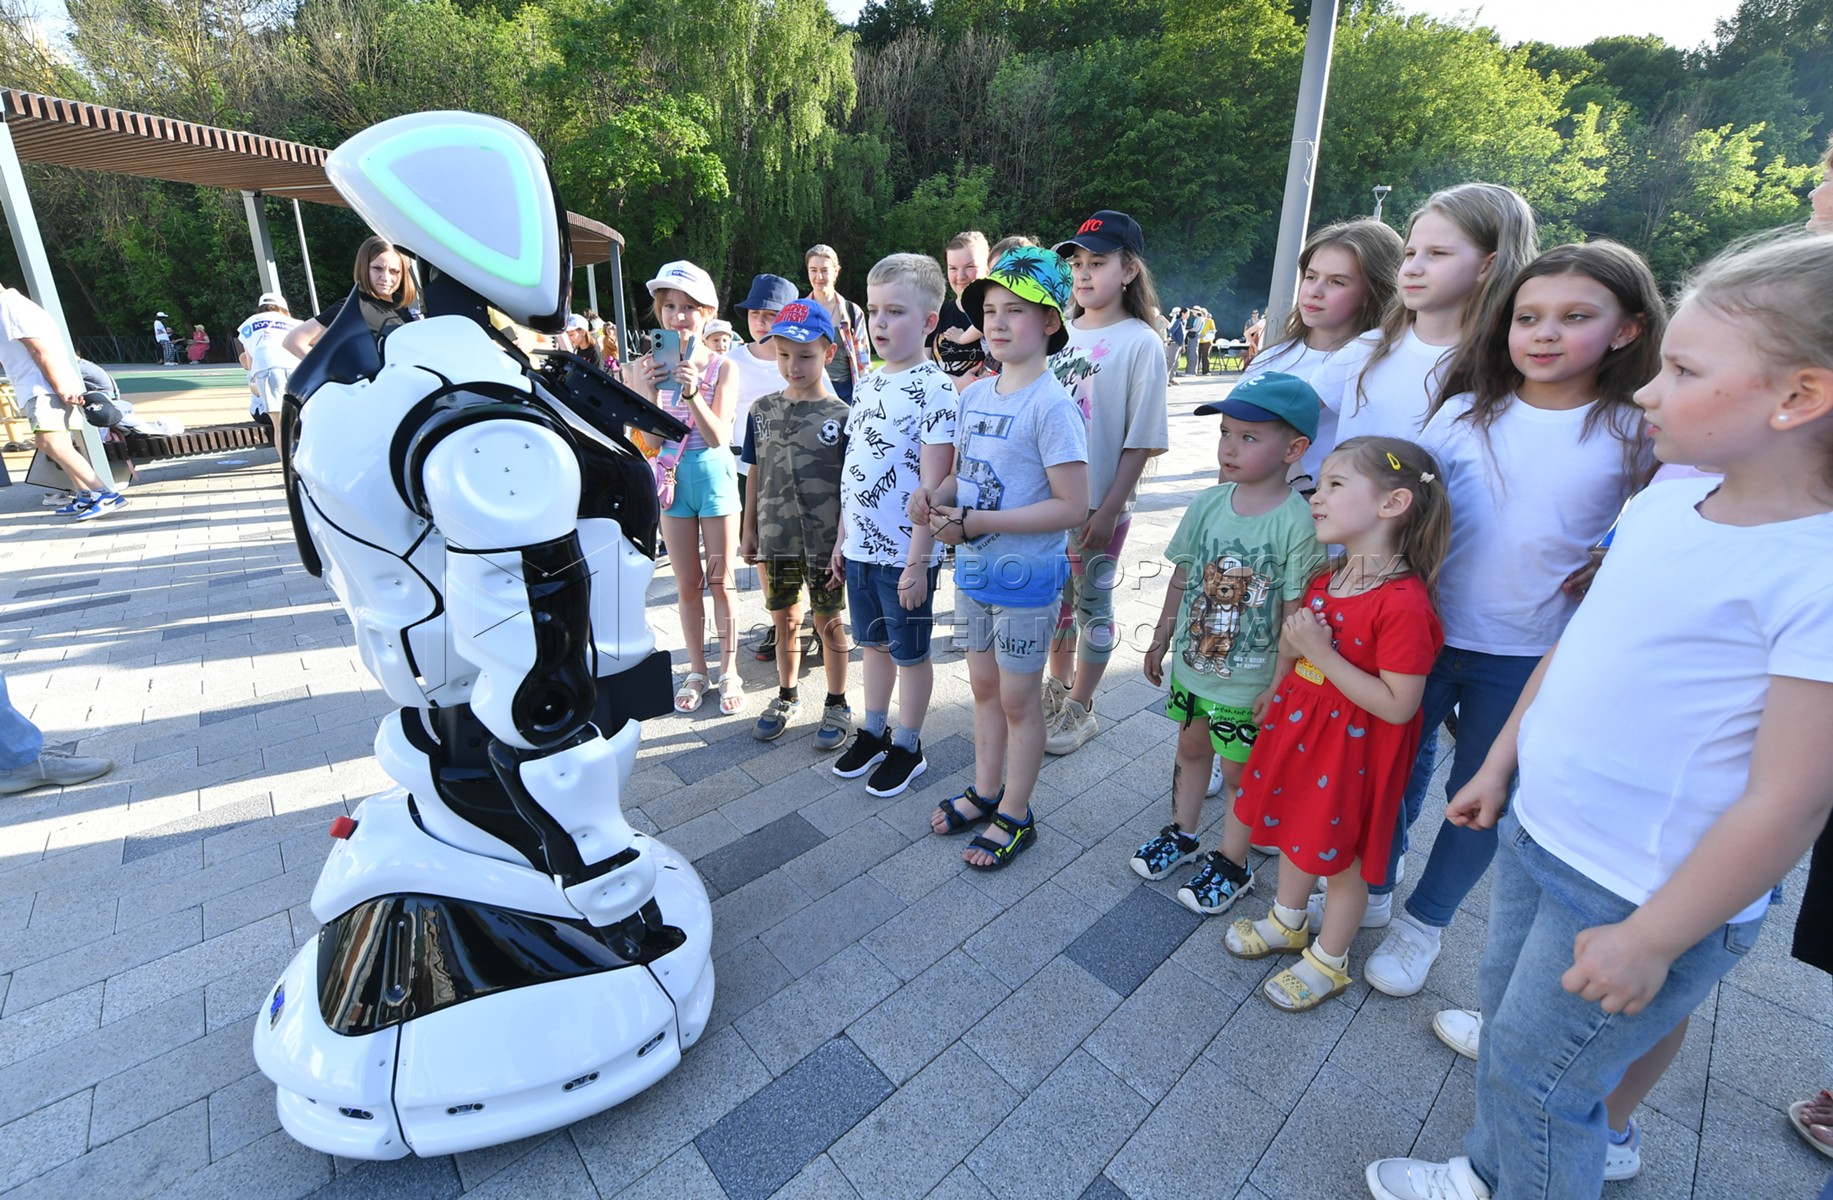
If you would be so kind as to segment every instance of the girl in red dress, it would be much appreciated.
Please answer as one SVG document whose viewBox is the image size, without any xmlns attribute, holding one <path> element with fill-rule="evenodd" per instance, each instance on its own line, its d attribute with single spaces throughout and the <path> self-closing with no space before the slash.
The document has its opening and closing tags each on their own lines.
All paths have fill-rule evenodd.
<svg viewBox="0 0 1833 1200">
<path fill-rule="evenodd" d="M 1384 877 L 1401 800 L 1420 735 L 1419 710 L 1426 680 L 1443 640 L 1430 591 L 1449 544 L 1450 512 L 1447 494 L 1431 454 L 1411 442 L 1379 436 L 1346 440 L 1325 460 L 1311 505 L 1319 540 L 1347 551 L 1311 582 L 1303 606 L 1283 626 L 1279 662 L 1292 665 L 1272 697 L 1237 800 L 1236 814 L 1254 830 L 1256 842 L 1280 847 L 1277 899 L 1266 919 L 1238 919 L 1224 936 L 1227 951 L 1245 959 L 1299 953 L 1301 961 L 1267 981 L 1262 995 L 1282 1011 L 1304 1011 L 1348 989 L 1347 953 L 1367 906 L 1368 886 Z M 1307 913 L 1308 899 L 1319 876 L 1332 879 L 1315 941 Z"/>
</svg>

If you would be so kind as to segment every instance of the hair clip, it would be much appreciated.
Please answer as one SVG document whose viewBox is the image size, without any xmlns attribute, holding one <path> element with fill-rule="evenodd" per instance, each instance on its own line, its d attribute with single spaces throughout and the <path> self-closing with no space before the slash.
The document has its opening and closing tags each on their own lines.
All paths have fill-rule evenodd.
<svg viewBox="0 0 1833 1200">
<path fill-rule="evenodd" d="M 1422 472 L 1420 476 L 1420 482 L 1425 483 L 1430 483 L 1435 479 L 1435 475 L 1428 472 Z"/>
<path fill-rule="evenodd" d="M 1400 461 L 1394 453 L 1388 452 L 1386 455 L 1387 460 L 1390 465 L 1391 469 L 1398 471 L 1402 469 L 1402 465 Z"/>
</svg>

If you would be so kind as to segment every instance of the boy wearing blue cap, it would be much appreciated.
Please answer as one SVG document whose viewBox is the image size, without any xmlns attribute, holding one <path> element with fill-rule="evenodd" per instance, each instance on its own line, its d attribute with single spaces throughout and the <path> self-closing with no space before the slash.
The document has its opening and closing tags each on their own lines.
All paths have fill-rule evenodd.
<svg viewBox="0 0 1833 1200">
<path fill-rule="evenodd" d="M 836 351 L 835 329 L 826 311 L 817 301 L 801 299 L 784 304 L 769 332 L 784 386 L 752 404 L 743 452 L 748 495 L 743 511 L 740 553 L 746 562 L 764 567 L 765 601 L 775 632 L 779 690 L 754 727 L 753 736 L 763 741 L 779 738 L 801 710 L 799 695 L 801 596 L 806 586 L 817 635 L 823 639 L 827 697 L 814 745 L 820 750 L 838 750 L 852 733 L 852 714 L 846 703 L 847 646 L 841 612 L 844 602 L 844 577 L 831 566 L 840 530 L 840 498 L 848 406 L 825 387 L 826 370 Z"/>
<path fill-rule="evenodd" d="M 1200 493 L 1187 509 L 1165 552 L 1175 567 L 1143 670 L 1154 687 L 1163 684 L 1166 651 L 1174 651 L 1166 714 L 1180 723 L 1172 786 L 1173 822 L 1137 850 L 1129 865 L 1145 879 L 1160 880 L 1199 851 L 1198 830 L 1212 756 L 1220 755 L 1228 813 L 1221 849 L 1210 853 L 1195 877 L 1176 894 L 1180 903 L 1200 914 L 1222 913 L 1253 886 L 1246 864 L 1251 832 L 1231 810 L 1272 684 L 1292 667 L 1279 656 L 1280 630 L 1324 560 L 1308 502 L 1287 483 L 1287 472 L 1302 456 L 1316 432 L 1321 403 L 1310 385 L 1292 375 L 1271 372 L 1238 385 L 1224 401 L 1196 408 L 1196 414 L 1222 417 L 1217 456 L 1223 482 Z"/>
</svg>

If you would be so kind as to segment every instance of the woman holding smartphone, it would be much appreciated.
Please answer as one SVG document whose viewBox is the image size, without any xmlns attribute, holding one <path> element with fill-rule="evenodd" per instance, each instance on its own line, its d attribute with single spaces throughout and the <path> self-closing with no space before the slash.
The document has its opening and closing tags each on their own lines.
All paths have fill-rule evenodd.
<svg viewBox="0 0 1833 1200">
<path fill-rule="evenodd" d="M 717 293 L 709 274 L 691 262 L 680 260 L 665 264 L 648 284 L 657 330 L 651 350 L 625 367 L 623 382 L 690 426 L 682 444 L 663 448 L 658 463 L 674 462 L 672 497 L 663 489 L 662 535 L 677 585 L 677 603 L 690 669 L 674 696 L 675 711 L 687 714 L 698 710 L 712 685 L 706 653 L 703 587 L 711 593 L 720 657 L 719 694 L 722 714 L 742 712 L 745 697 L 736 666 L 736 636 L 728 571 L 737 541 L 739 495 L 735 460 L 725 447 L 733 440 L 732 419 L 736 403 L 736 371 L 704 343 L 703 328 L 717 311 Z"/>
</svg>

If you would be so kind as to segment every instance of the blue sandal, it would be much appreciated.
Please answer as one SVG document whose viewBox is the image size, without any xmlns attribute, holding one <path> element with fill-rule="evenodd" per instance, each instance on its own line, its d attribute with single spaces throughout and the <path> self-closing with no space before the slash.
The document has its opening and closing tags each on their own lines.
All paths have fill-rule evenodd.
<svg viewBox="0 0 1833 1200">
<path fill-rule="evenodd" d="M 997 811 L 993 813 L 991 823 L 1005 832 L 1010 840 L 1003 844 L 992 842 L 983 835 L 977 835 L 969 844 L 969 849 L 979 849 L 992 856 L 994 861 L 988 864 L 967 863 L 978 870 L 990 871 L 1001 869 L 1007 865 L 1037 837 L 1033 816 L 1028 809 L 1026 818 L 1022 822 L 1016 821 Z"/>
<path fill-rule="evenodd" d="M 932 824 L 932 832 L 946 836 L 958 833 L 995 813 L 1004 793 L 1003 787 L 998 795 L 991 800 L 983 799 L 970 784 L 963 793 L 939 803 L 938 810 L 943 814 L 945 829 L 935 830 Z M 963 804 L 976 810 L 976 815 L 971 817 L 963 816 L 957 804 Z"/>
</svg>

